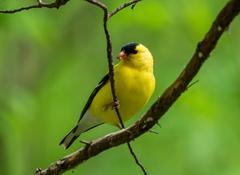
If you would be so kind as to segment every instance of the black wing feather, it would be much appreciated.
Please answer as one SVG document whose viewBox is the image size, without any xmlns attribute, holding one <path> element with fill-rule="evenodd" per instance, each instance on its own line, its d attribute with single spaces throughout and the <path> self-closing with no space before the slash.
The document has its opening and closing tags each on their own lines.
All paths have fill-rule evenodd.
<svg viewBox="0 0 240 175">
<path fill-rule="evenodd" d="M 79 122 L 83 117 L 86 112 L 89 108 L 93 100 L 97 93 L 109 80 L 109 74 L 106 74 L 98 84 L 93 91 L 90 96 L 88 100 L 81 113 L 80 118 L 78 121 Z"/>
</svg>

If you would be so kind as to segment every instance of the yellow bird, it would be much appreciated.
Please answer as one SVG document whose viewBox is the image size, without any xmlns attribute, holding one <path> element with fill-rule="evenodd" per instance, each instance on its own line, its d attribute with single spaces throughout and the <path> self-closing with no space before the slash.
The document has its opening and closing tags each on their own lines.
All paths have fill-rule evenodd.
<svg viewBox="0 0 240 175">
<path fill-rule="evenodd" d="M 122 47 L 118 57 L 120 61 L 117 65 L 114 66 L 114 74 L 116 95 L 117 95 L 119 102 L 119 109 L 123 122 L 129 119 L 139 112 L 148 101 L 152 94 L 155 88 L 155 80 L 153 72 L 153 60 L 152 56 L 150 52 L 146 47 L 139 43 L 131 42 Z M 110 84 L 109 75 L 107 74 L 100 82 L 97 86 L 93 91 L 88 100 L 80 116 L 80 118 L 77 124 L 63 139 L 60 143 L 66 149 L 78 138 L 80 134 L 89 130 L 104 123 L 109 123 L 116 126 L 119 126 L 119 120 L 115 112 L 114 107 L 113 99 Z"/>
</svg>

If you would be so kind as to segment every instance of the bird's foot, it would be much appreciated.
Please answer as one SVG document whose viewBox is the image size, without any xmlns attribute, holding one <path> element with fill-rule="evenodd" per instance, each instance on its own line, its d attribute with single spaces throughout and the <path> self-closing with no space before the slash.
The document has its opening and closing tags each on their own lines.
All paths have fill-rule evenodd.
<svg viewBox="0 0 240 175">
<path fill-rule="evenodd" d="M 117 109 L 119 109 L 120 105 L 119 100 L 115 101 L 112 103 L 112 110 Z"/>
<path fill-rule="evenodd" d="M 118 100 L 114 102 L 112 102 L 110 103 L 105 105 L 103 108 L 104 112 L 105 111 L 109 109 L 114 110 L 115 109 L 119 109 L 120 105 L 120 104 Z"/>
</svg>

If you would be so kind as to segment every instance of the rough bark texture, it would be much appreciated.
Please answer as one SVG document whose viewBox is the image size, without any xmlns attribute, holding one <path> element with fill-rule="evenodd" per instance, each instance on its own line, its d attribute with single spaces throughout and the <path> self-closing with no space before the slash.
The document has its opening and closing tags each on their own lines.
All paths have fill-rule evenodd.
<svg viewBox="0 0 240 175">
<path fill-rule="evenodd" d="M 36 4 L 24 7 L 18 8 L 19 9 L 7 10 L 0 10 L 0 13 L 6 14 L 10 14 L 17 13 L 22 11 L 31 10 L 29 9 L 44 8 L 52 8 L 50 9 L 54 8 L 58 9 L 62 6 L 63 6 L 68 2 L 71 0 L 55 0 L 54 2 L 50 3 L 43 3 L 42 0 L 38 0 L 35 2 L 37 2 Z"/>
</svg>

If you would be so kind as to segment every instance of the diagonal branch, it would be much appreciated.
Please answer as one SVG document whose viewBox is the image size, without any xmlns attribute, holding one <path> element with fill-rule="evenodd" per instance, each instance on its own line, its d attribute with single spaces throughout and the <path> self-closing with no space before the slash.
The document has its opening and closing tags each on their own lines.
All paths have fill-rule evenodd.
<svg viewBox="0 0 240 175">
<path fill-rule="evenodd" d="M 80 149 L 49 166 L 48 168 L 40 172 L 41 173 L 36 172 L 36 175 L 45 175 L 60 174 L 68 170 L 73 168 L 78 165 L 104 151 L 114 147 L 128 142 L 138 137 L 146 132 L 155 125 L 158 121 L 167 111 L 186 89 L 189 84 L 196 74 L 197 74 L 201 67 L 215 47 L 219 39 L 223 33 L 229 26 L 233 19 L 239 14 L 240 8 L 240 0 L 230 0 L 217 16 L 210 29 L 202 41 L 198 43 L 196 50 L 191 59 L 187 65 L 176 80 L 165 91 L 162 95 L 152 106 L 146 113 L 142 118 L 133 125 L 127 128 L 111 134 L 105 136 L 94 141 L 89 145 Z"/>
<path fill-rule="evenodd" d="M 58 9 L 62 6 L 64 5 L 69 1 L 71 0 L 55 0 L 55 2 L 49 3 L 50 4 L 44 3 L 40 0 L 38 0 L 36 4 L 24 7 L 18 8 L 19 9 L 7 10 L 0 10 L 0 13 L 7 14 L 11 14 L 19 12 L 28 10 L 32 9 L 41 8 L 54 8 Z"/>
</svg>

